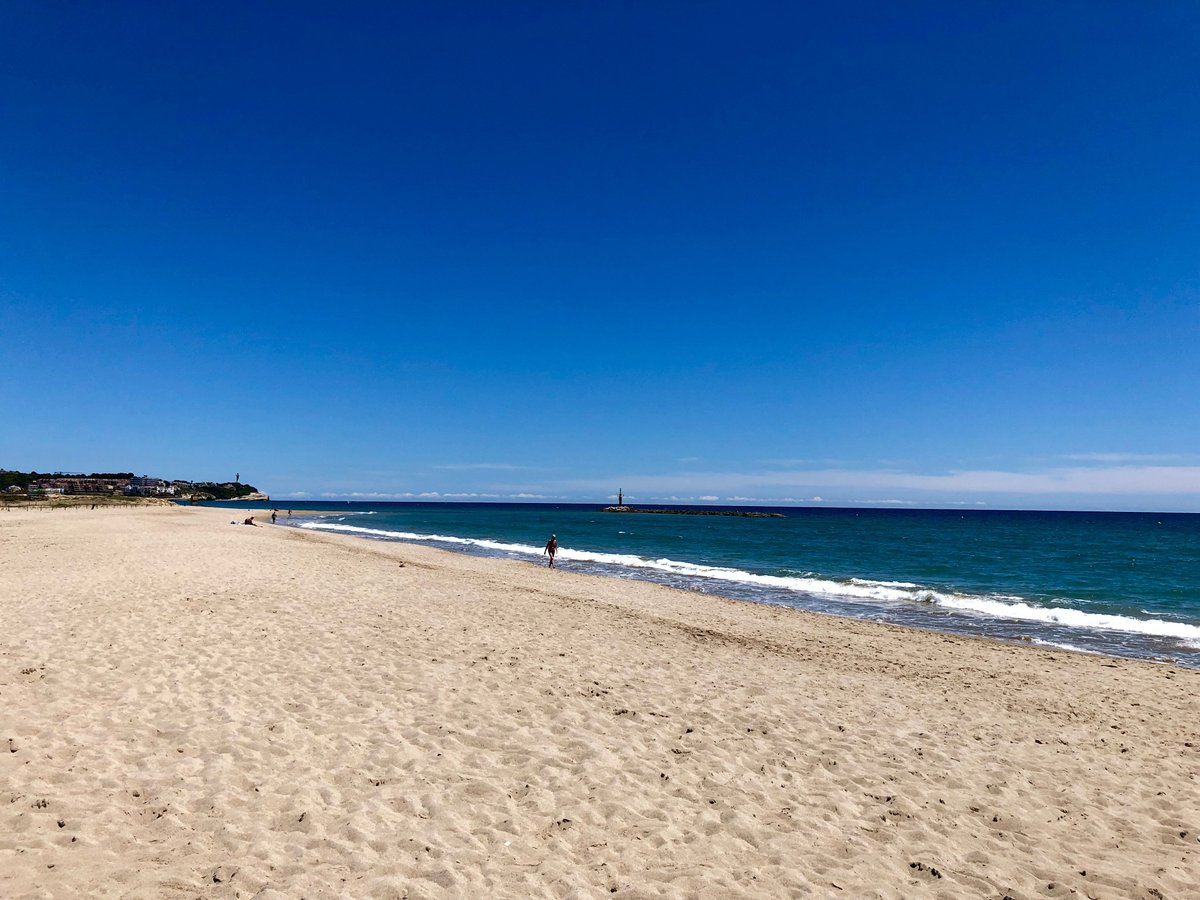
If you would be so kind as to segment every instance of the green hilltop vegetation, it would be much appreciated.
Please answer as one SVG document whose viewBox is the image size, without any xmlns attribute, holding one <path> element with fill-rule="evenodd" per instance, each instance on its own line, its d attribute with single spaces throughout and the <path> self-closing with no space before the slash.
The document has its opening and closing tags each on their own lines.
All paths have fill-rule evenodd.
<svg viewBox="0 0 1200 900">
<path fill-rule="evenodd" d="M 251 493 L 258 493 L 258 489 L 251 485 L 238 482 L 219 483 L 211 482 L 174 482 L 180 492 L 180 499 L 186 498 L 191 495 L 210 495 L 213 500 L 230 500 L 239 498 Z"/>
</svg>

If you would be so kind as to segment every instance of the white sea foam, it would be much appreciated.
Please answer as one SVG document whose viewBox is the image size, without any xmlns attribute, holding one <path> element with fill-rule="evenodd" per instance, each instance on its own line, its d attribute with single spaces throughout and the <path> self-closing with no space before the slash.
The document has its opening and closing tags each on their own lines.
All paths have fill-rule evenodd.
<svg viewBox="0 0 1200 900">
<path fill-rule="evenodd" d="M 1034 644 L 1072 651 L 1073 652 L 1086 653 L 1096 655 L 1103 655 L 1100 651 L 1094 650 L 1076 645 L 1066 642 L 1059 642 L 1040 639 L 1035 637 L 1031 639 Z"/>
<path fill-rule="evenodd" d="M 881 586 L 903 588 L 916 588 L 920 586 L 913 583 L 896 581 L 880 581 L 855 578 L 848 579 L 851 584 L 875 586 Z"/>
<path fill-rule="evenodd" d="M 332 522 L 315 521 L 299 524 L 301 528 L 344 532 L 402 540 L 438 543 L 466 546 L 476 546 L 487 549 L 528 554 L 537 554 L 541 552 L 541 548 L 525 545 L 504 543 L 480 539 L 473 539 L 433 534 L 423 534 L 377 529 L 336 523 Z"/>
<path fill-rule="evenodd" d="M 976 595 L 938 591 L 907 582 L 876 581 L 854 578 L 843 581 L 811 576 L 784 576 L 760 574 L 737 569 L 684 562 L 666 558 L 649 559 L 633 555 L 559 548 L 559 559 L 654 571 L 685 578 L 708 579 L 781 590 L 842 600 L 898 603 L 919 602 L 957 613 L 1003 619 L 1050 624 L 1072 628 L 1110 631 L 1173 638 L 1200 650 L 1200 626 L 1154 618 L 1141 619 L 1128 616 L 1092 613 L 1064 606 L 1038 606 L 1012 595 Z M 322 521 L 301 523 L 301 528 L 344 532 L 402 540 L 477 547 L 495 551 L 534 556 L 542 554 L 542 547 L 452 536 L 391 531 Z"/>
<path fill-rule="evenodd" d="M 1200 641 L 1200 626 L 1158 619 L 1141 619 L 1120 615 L 1091 613 L 1067 607 L 1045 607 L 1032 605 L 1024 601 L 965 595 L 943 596 L 935 602 L 946 608 L 1008 619 L 1046 623 L 1074 628 L 1106 630 L 1173 638 L 1185 641 Z"/>
</svg>

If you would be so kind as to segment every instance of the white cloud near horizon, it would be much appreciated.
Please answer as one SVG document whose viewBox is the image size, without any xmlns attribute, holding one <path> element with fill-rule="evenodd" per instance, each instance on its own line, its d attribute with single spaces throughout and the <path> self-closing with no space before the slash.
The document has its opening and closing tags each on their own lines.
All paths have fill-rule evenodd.
<svg viewBox="0 0 1200 900">
<path fill-rule="evenodd" d="M 411 492 L 326 491 L 314 496 L 322 500 L 364 500 L 387 501 L 427 500 L 560 500 L 565 498 L 538 493 L 528 492 L 503 493 L 459 491 L 450 492 L 434 491 Z M 282 492 L 276 495 L 276 499 L 313 499 L 314 495 L 308 492 L 298 491 L 296 492 Z"/>
<path fill-rule="evenodd" d="M 1131 453 L 1109 452 L 1091 452 L 1087 453 L 1066 454 L 1061 458 L 1074 461 L 1113 463 L 1117 464 L 1126 463 L 1178 462 L 1190 458 L 1184 454 L 1172 453 Z"/>
<path fill-rule="evenodd" d="M 833 459 L 797 458 L 774 458 L 760 460 L 759 465 L 775 468 L 797 468 L 807 466 L 824 466 L 828 468 L 835 468 L 845 465 L 845 461 Z"/>
<path fill-rule="evenodd" d="M 999 505 L 1085 508 L 1101 502 L 1105 508 L 1200 509 L 1200 465 L 1166 465 L 1105 462 L 1094 455 L 1077 463 L 1024 471 L 997 469 L 968 469 L 918 473 L 898 468 L 857 469 L 842 467 L 812 469 L 732 471 L 688 471 L 552 481 L 524 479 L 507 484 L 455 485 L 453 490 L 394 491 L 328 490 L 320 493 L 279 491 L 277 498 L 383 501 L 423 500 L 536 501 L 591 502 L 616 498 L 612 485 L 620 484 L 629 503 L 748 503 L 764 505 L 817 504 L 879 506 L 919 505 L 980 506 Z"/>
<path fill-rule="evenodd" d="M 888 470 L 859 470 L 840 468 L 798 471 L 677 473 L 661 475 L 624 475 L 602 480 L 573 480 L 555 484 L 555 488 L 571 493 L 598 491 L 619 480 L 625 487 L 626 494 L 639 493 L 697 496 L 701 493 L 747 496 L 761 492 L 780 493 L 779 489 L 805 488 L 823 493 L 840 490 L 898 493 L 908 491 L 955 495 L 957 500 L 970 494 L 1089 495 L 1200 495 L 1200 466 L 1112 465 L 1104 466 L 1066 466 L 1028 472 L 997 470 L 959 470 L 933 474 Z"/>
</svg>

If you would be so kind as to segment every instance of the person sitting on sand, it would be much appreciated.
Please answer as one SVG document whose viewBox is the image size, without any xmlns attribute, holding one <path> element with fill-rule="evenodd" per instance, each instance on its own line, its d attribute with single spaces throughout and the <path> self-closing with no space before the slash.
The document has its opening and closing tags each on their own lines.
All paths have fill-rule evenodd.
<svg viewBox="0 0 1200 900">
<path fill-rule="evenodd" d="M 254 521 L 254 517 L 252 516 L 244 520 L 243 524 L 251 526 L 258 527 Z"/>
<path fill-rule="evenodd" d="M 553 568 L 558 545 L 557 544 L 556 536 L 552 534 L 544 549 L 543 554 L 549 556 L 548 568 Z"/>
</svg>

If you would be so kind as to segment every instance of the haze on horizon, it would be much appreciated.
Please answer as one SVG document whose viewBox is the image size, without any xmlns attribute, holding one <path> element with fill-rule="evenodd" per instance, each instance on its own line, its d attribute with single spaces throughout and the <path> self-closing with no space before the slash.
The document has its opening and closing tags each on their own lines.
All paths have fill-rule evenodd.
<svg viewBox="0 0 1200 900">
<path fill-rule="evenodd" d="M 339 10 L 284 4 L 84 7 L 56 3 L 9 5 L 0 28 L 0 467 L 20 470 L 121 471 L 225 481 L 236 473 L 276 498 L 611 501 L 620 487 L 633 502 L 1200 511 L 1200 155 L 1200 9 L 1193 4 L 741 4 L 680 4 L 400 4 Z"/>
</svg>

